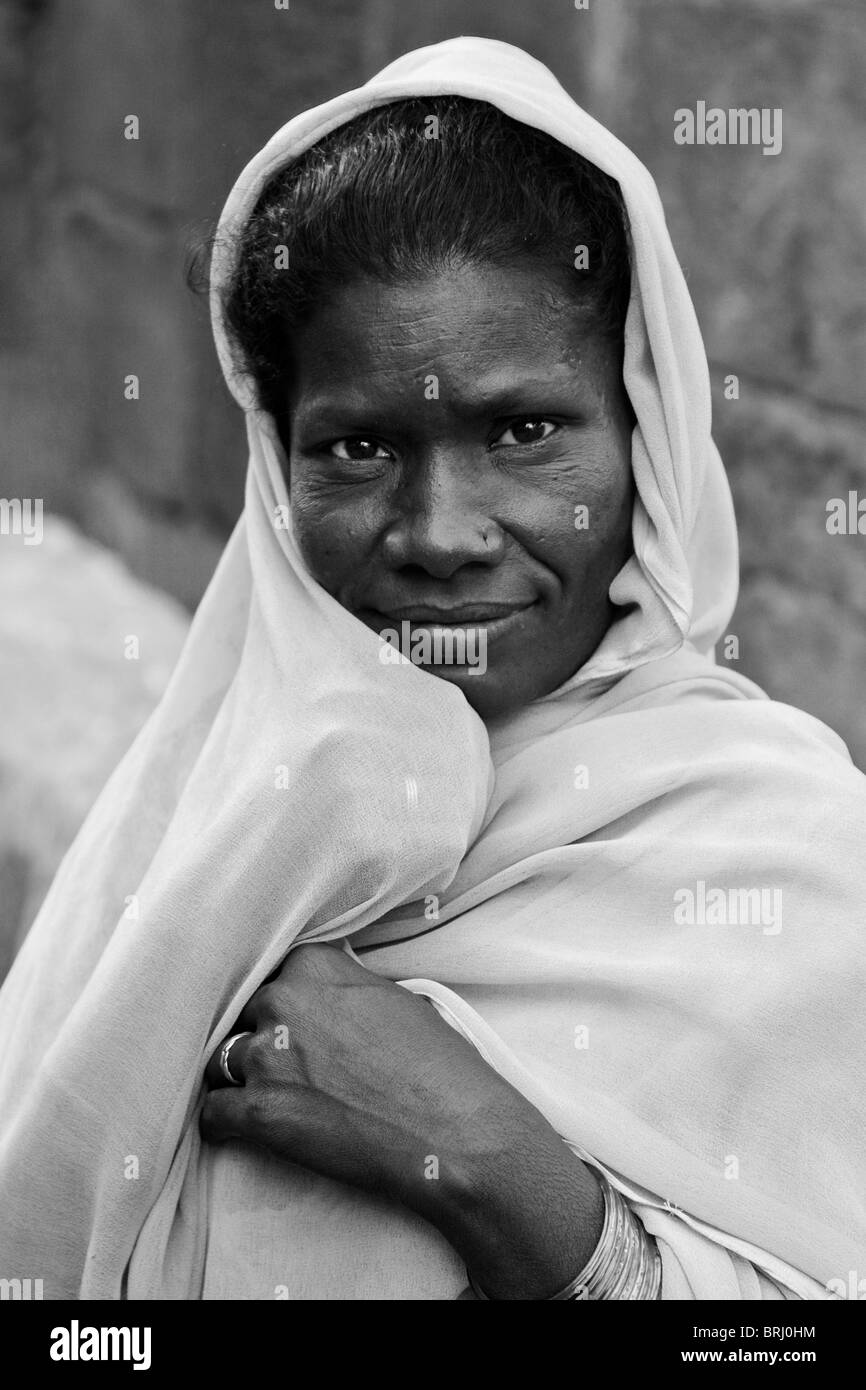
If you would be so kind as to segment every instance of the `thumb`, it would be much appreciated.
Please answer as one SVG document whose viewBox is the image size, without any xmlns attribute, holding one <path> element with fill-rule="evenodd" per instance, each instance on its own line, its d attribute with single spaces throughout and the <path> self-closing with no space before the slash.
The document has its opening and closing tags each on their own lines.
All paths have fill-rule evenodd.
<svg viewBox="0 0 866 1390">
<path fill-rule="evenodd" d="M 245 1087 L 228 1087 L 208 1092 L 200 1115 L 199 1126 L 202 1137 L 206 1142 L 217 1143 L 232 1138 L 242 1138 L 248 1126 L 246 1113 L 249 1102 Z"/>
</svg>

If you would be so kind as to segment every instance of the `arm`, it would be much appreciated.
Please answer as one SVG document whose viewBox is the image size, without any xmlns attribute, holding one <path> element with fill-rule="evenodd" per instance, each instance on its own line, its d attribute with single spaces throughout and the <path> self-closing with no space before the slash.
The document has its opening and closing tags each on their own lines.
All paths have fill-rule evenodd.
<svg viewBox="0 0 866 1390">
<path fill-rule="evenodd" d="M 539 1112 L 515 1091 L 491 1073 L 491 1107 L 482 1130 L 474 1131 L 474 1143 L 467 1143 L 457 1162 L 449 1163 L 437 1182 L 428 1182 L 411 1205 L 436 1226 L 460 1255 L 490 1299 L 547 1299 L 564 1287 L 584 1268 L 598 1242 L 602 1227 L 603 1203 L 601 1188 L 593 1173 L 567 1147 Z"/>
<path fill-rule="evenodd" d="M 492 1299 L 545 1299 L 561 1289 L 581 1271 L 598 1243 L 603 1213 L 602 1191 L 590 1170 L 570 1151 L 540 1113 L 492 1069 L 440 1016 L 429 1002 L 365 970 L 340 949 L 308 945 L 291 951 L 278 976 L 254 995 L 236 1025 L 253 1033 L 234 1045 L 230 1070 L 246 1084 L 211 1091 L 202 1113 L 202 1133 L 212 1142 L 237 1136 L 333 1178 L 394 1197 L 435 1225 L 466 1262 L 478 1283 Z M 216 1054 L 208 1068 L 208 1081 L 218 1086 L 222 1081 Z"/>
</svg>

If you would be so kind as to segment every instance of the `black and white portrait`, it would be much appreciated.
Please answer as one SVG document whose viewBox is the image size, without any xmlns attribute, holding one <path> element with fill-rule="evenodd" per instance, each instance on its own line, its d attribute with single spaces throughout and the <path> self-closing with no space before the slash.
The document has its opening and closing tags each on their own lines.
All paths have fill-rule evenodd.
<svg viewBox="0 0 866 1390">
<path fill-rule="evenodd" d="M 866 1298 L 864 846 L 866 839 L 866 614 L 864 14 L 846 0 L 606 0 L 485 3 L 210 0 L 3 0 L 0 556 L 0 1292 L 70 1305 L 49 1353 L 55 1361 L 108 1358 L 104 1338 L 74 1311 L 80 1301 L 594 1301 L 810 1304 Z M 773 1332 L 775 1313 L 720 1315 Z M 131 1335 L 119 1353 L 143 1366 L 148 1354 Z"/>
</svg>

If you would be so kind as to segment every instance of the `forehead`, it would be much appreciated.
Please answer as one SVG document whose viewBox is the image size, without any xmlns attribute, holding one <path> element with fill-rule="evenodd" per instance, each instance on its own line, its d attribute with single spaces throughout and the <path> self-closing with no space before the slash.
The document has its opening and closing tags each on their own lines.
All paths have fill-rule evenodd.
<svg viewBox="0 0 866 1390">
<path fill-rule="evenodd" d="M 592 328 L 589 312 L 569 296 L 565 274 L 528 264 L 516 266 L 464 265 L 386 283 L 366 277 L 334 288 L 293 339 L 294 396 L 303 394 L 322 381 L 351 383 L 353 390 L 391 386 L 434 372 L 446 386 L 453 376 L 455 386 L 467 377 L 507 370 L 519 376 L 560 377 L 578 372 L 607 374 L 611 354 Z"/>
</svg>

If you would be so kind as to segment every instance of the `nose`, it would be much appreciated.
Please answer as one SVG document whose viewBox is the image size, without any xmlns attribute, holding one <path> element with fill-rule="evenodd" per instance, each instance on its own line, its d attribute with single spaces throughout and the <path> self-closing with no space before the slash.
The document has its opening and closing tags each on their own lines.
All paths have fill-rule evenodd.
<svg viewBox="0 0 866 1390">
<path fill-rule="evenodd" d="M 396 514 L 385 531 L 382 544 L 386 561 L 393 570 L 417 565 L 434 578 L 446 580 L 467 564 L 479 563 L 492 568 L 498 565 L 504 556 L 505 538 L 501 525 L 491 516 L 483 485 L 472 476 L 466 458 L 440 454 L 413 469 L 395 499 Z"/>
</svg>

